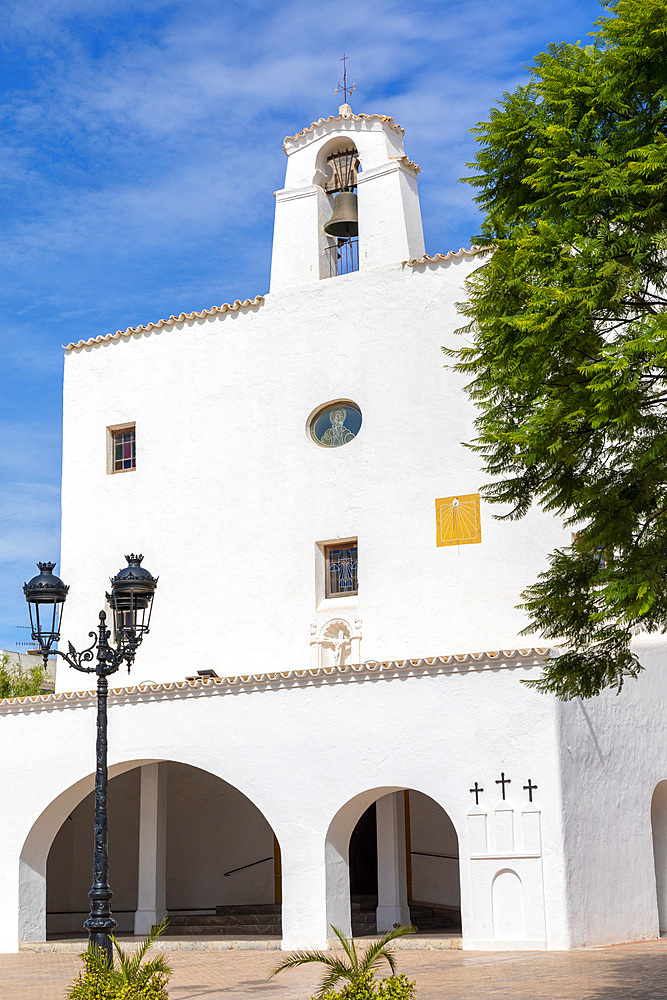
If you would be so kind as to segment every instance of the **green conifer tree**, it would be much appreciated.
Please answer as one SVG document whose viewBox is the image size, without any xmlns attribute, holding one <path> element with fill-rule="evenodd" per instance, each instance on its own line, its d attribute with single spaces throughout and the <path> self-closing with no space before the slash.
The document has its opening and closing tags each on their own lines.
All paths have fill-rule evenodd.
<svg viewBox="0 0 667 1000">
<path fill-rule="evenodd" d="M 620 689 L 624 679 L 642 670 L 630 641 L 635 630 L 664 631 L 667 626 L 667 168 L 667 2 L 663 0 L 607 0 L 590 44 L 554 44 L 536 58 L 529 83 L 503 95 L 487 121 L 474 128 L 479 145 L 470 179 L 485 217 L 476 241 L 487 253 L 467 284 L 467 345 L 454 352 L 457 369 L 471 377 L 468 390 L 479 409 L 475 448 L 492 477 L 483 491 L 488 500 L 505 506 L 501 516 L 520 519 L 534 502 L 562 517 L 576 535 L 571 546 L 552 552 L 549 568 L 523 593 L 531 630 L 564 644 L 565 654 L 549 662 L 536 687 L 564 698 L 595 695 L 606 687 Z"/>
</svg>

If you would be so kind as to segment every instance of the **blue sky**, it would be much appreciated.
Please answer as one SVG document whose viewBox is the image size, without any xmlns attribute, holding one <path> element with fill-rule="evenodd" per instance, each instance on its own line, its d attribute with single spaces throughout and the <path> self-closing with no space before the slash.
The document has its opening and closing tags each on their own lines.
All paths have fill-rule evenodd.
<svg viewBox="0 0 667 1000">
<path fill-rule="evenodd" d="M 583 41 L 602 9 L 595 0 L 424 0 L 415 4 L 385 0 L 317 3 L 216 0 L 0 0 L 3 28 L 0 44 L 0 212 L 0 333 L 3 360 L 0 424 L 4 446 L 0 452 L 0 648 L 14 649 L 28 638 L 22 583 L 33 575 L 36 559 L 58 558 L 62 343 L 267 291 L 275 191 L 282 186 L 285 164 L 281 141 L 321 116 L 335 113 L 342 100 L 333 93 L 342 71 L 341 53 L 349 55 L 349 78 L 358 84 L 351 102 L 354 110 L 390 114 L 406 129 L 406 152 L 421 165 L 420 194 L 428 253 L 469 245 L 477 227 L 470 189 L 459 183 L 475 146 L 468 130 L 486 116 L 495 99 L 526 78 L 524 66 L 551 41 Z"/>
</svg>

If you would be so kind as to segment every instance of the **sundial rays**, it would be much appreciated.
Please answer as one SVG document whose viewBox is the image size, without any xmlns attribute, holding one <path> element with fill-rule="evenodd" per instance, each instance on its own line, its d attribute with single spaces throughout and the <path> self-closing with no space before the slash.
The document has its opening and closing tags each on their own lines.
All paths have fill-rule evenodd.
<svg viewBox="0 0 667 1000">
<path fill-rule="evenodd" d="M 437 546 L 441 546 L 477 543 L 481 541 L 480 506 L 479 494 L 470 494 L 436 499 Z"/>
</svg>

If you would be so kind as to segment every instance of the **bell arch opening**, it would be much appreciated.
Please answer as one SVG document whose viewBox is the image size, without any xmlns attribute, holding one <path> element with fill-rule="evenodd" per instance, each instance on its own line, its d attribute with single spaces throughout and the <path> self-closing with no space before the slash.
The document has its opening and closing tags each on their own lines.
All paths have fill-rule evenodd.
<svg viewBox="0 0 667 1000">
<path fill-rule="evenodd" d="M 651 809 L 651 819 L 656 885 L 656 889 L 659 929 L 660 936 L 667 934 L 667 780 L 662 780 L 657 785 L 652 796 Z"/>
<path fill-rule="evenodd" d="M 416 789 L 382 788 L 363 793 L 343 806 L 330 825 L 327 837 L 327 923 L 332 926 L 356 937 L 384 932 L 397 925 L 413 924 L 419 933 L 458 936 L 461 932 L 461 901 L 458 834 L 446 810 L 431 797 Z"/>
<path fill-rule="evenodd" d="M 323 277 L 333 277 L 359 270 L 359 240 L 357 190 L 357 177 L 361 169 L 359 154 L 352 137 L 338 136 L 323 146 L 318 153 L 313 183 L 322 188 L 321 208 L 323 241 L 321 247 L 323 258 L 320 263 L 320 272 Z"/>
<path fill-rule="evenodd" d="M 339 188 L 334 175 L 334 166 L 331 158 L 350 149 L 354 154 L 353 169 L 354 173 L 353 186 L 356 186 L 356 175 L 362 171 L 362 165 L 359 153 L 354 138 L 350 136 L 339 135 L 333 138 L 322 146 L 318 151 L 315 164 L 315 172 L 313 178 L 313 183 L 321 187 L 328 192 L 335 193 Z"/>
<path fill-rule="evenodd" d="M 272 828 L 260 810 L 239 789 L 210 772 L 175 760 L 133 765 L 109 778 L 109 874 L 113 895 L 111 906 L 119 934 L 145 934 L 152 923 L 169 915 L 168 934 L 281 937 L 281 880 L 280 849 Z M 44 882 L 41 905 L 27 881 L 23 908 L 34 912 L 21 934 L 22 941 L 67 938 L 86 938 L 82 925 L 88 914 L 92 866 L 94 801 L 91 781 L 82 786 L 47 843 L 42 835 Z"/>
</svg>

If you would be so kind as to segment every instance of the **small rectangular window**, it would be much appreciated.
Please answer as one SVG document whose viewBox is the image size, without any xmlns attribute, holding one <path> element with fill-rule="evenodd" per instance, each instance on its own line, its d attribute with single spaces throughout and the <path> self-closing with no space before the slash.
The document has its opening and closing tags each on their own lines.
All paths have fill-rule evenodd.
<svg viewBox="0 0 667 1000">
<path fill-rule="evenodd" d="M 124 426 L 107 428 L 108 436 L 108 456 L 107 469 L 109 473 L 115 473 L 128 471 L 136 469 L 136 425 L 126 425 Z"/>
<path fill-rule="evenodd" d="M 349 542 L 342 545 L 338 544 L 326 545 L 324 550 L 325 560 L 325 597 L 332 598 L 358 594 L 358 550 L 356 542 Z"/>
</svg>

